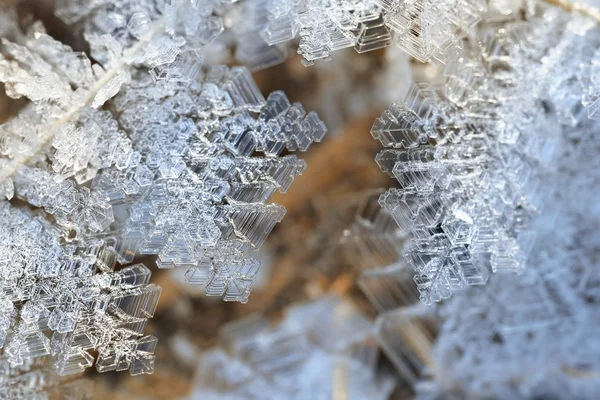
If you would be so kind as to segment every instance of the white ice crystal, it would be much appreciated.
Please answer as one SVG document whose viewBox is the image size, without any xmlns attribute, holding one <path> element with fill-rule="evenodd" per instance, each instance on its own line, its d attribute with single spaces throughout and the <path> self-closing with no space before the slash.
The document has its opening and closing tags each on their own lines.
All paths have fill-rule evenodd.
<svg viewBox="0 0 600 400">
<path fill-rule="evenodd" d="M 530 227 L 530 220 L 540 213 L 550 192 L 539 190 L 540 181 L 553 170 L 556 151 L 561 139 L 558 123 L 547 116 L 554 110 L 558 122 L 574 126 L 581 118 L 581 88 L 577 79 L 579 62 L 590 59 L 590 50 L 598 41 L 596 29 L 576 30 L 578 20 L 566 21 L 564 15 L 549 12 L 543 17 L 546 24 L 518 23 L 498 29 L 492 25 L 482 28 L 478 42 L 471 52 L 456 60 L 445 69 L 446 83 L 441 89 L 424 84 L 415 85 L 403 104 L 396 104 L 382 114 L 373 126 L 372 133 L 387 148 L 376 159 L 382 169 L 398 180 L 400 187 L 382 195 L 380 202 L 404 230 L 413 235 L 405 250 L 407 261 L 416 271 L 415 280 L 425 303 L 438 301 L 467 286 L 485 284 L 490 272 L 512 271 L 523 272 L 536 234 Z M 553 28 L 554 36 L 542 45 L 535 39 L 547 34 Z"/>
<path fill-rule="evenodd" d="M 388 399 L 394 387 L 394 381 L 385 373 L 376 368 L 377 348 L 372 340 L 373 324 L 347 301 L 337 297 L 324 297 L 318 300 L 293 307 L 286 312 L 285 319 L 276 325 L 270 326 L 265 317 L 258 315 L 224 325 L 219 334 L 220 346 L 204 353 L 198 367 L 194 390 L 189 399 L 233 399 L 333 399 L 338 395 L 350 399 Z"/>
<path fill-rule="evenodd" d="M 497 18 L 481 27 L 468 53 L 447 67 L 444 88 L 417 85 L 405 104 L 395 105 L 376 122 L 372 133 L 390 147 L 376 158 L 380 166 L 399 181 L 400 187 L 381 196 L 382 210 L 375 211 L 371 195 L 346 239 L 358 242 L 367 264 L 358 284 L 381 313 L 377 325 L 377 339 L 403 381 L 409 383 L 420 399 L 541 398 L 596 398 L 600 386 L 598 332 L 599 271 L 600 265 L 597 229 L 599 222 L 598 123 L 586 118 L 585 105 L 589 67 L 594 64 L 600 37 L 598 26 L 586 17 L 540 6 L 538 16 L 497 25 Z M 409 235 L 405 260 L 393 257 L 399 234 L 386 223 L 392 216 Z M 419 305 L 451 296 L 448 300 L 433 308 Z M 491 274 L 495 270 L 517 270 L 521 274 Z M 413 269 L 420 294 L 416 293 L 411 277 Z M 551 162 L 541 163 L 543 157 L 552 154 Z M 528 211 L 523 202 L 536 206 Z"/>
<path fill-rule="evenodd" d="M 137 255 L 156 255 L 159 268 L 187 267 L 187 282 L 205 286 L 206 295 L 223 296 L 225 300 L 247 302 L 253 279 L 261 264 L 244 253 L 259 247 L 286 211 L 282 206 L 267 203 L 274 191 L 286 192 L 295 177 L 303 172 L 306 163 L 287 152 L 304 151 L 322 139 L 327 130 L 314 112 L 305 112 L 300 104 L 291 104 L 282 92 L 274 92 L 265 99 L 244 67 L 202 66 L 202 48 L 221 33 L 220 2 L 91 1 L 58 1 L 56 13 L 66 21 L 82 28 L 95 61 L 48 36 L 41 23 L 33 23 L 23 35 L 15 24 L 7 30 L 0 46 L 0 80 L 11 98 L 25 97 L 30 101 L 19 113 L 0 126 L 0 310 L 0 343 L 2 362 L 15 369 L 47 357 L 48 367 L 62 375 L 80 372 L 94 364 L 99 372 L 128 370 L 134 375 L 153 372 L 155 337 L 143 335 L 147 319 L 153 316 L 161 289 L 149 282 L 151 271 L 142 264 L 130 265 Z"/>
<path fill-rule="evenodd" d="M 298 53 L 302 55 L 304 65 L 312 65 L 315 61 L 329 59 L 332 52 L 340 49 L 352 47 L 360 53 L 385 47 L 394 43 L 418 60 L 424 62 L 434 58 L 447 63 L 461 48 L 461 40 L 480 19 L 482 13 L 486 10 L 487 2 L 483 0 L 419 0 L 415 1 L 395 0 L 311 0 L 303 2 L 292 0 L 247 0 L 242 3 L 240 12 L 232 14 L 239 40 L 238 58 L 251 67 L 259 67 L 279 62 L 283 59 L 285 49 L 280 45 L 299 36 L 300 40 Z"/>
<path fill-rule="evenodd" d="M 459 397 L 479 398 L 483 397 L 524 399 L 549 397 L 591 399 L 596 398 L 600 384 L 600 348 L 598 338 L 600 323 L 598 308 L 600 301 L 600 243 L 595 232 L 600 223 L 600 210 L 598 206 L 598 188 L 600 184 L 598 124 L 583 121 L 575 133 L 570 127 L 563 127 L 562 132 L 566 139 L 558 161 L 558 173 L 553 176 L 554 182 L 546 182 L 543 188 L 557 184 L 559 188 L 552 197 L 544 216 L 535 220 L 534 227 L 539 234 L 528 260 L 529 265 L 523 276 L 495 275 L 485 287 L 475 288 L 455 295 L 442 309 L 443 322 L 433 354 L 439 372 L 432 393 L 451 392 L 450 385 L 459 390 Z"/>
</svg>

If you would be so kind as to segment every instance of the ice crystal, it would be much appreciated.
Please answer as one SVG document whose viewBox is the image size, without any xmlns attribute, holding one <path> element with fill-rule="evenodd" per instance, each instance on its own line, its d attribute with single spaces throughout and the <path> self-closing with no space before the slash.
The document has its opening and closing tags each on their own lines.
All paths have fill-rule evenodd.
<svg viewBox="0 0 600 400">
<path fill-rule="evenodd" d="M 195 389 L 190 398 L 241 399 L 283 398 L 290 399 L 334 399 L 336 394 L 353 399 L 387 399 L 394 387 L 394 381 L 386 374 L 376 369 L 377 348 L 372 340 L 373 327 L 371 322 L 347 301 L 336 297 L 325 297 L 315 301 L 288 309 L 283 321 L 271 327 L 265 317 L 258 315 L 224 325 L 219 334 L 220 346 L 207 352 L 202 356 L 197 373 Z"/>
<path fill-rule="evenodd" d="M 387 148 L 376 157 L 383 170 L 399 181 L 400 188 L 391 190 L 381 196 L 380 203 L 412 238 L 405 249 L 406 259 L 416 272 L 415 279 L 423 302 L 428 303 L 447 298 L 454 292 L 470 285 L 482 285 L 487 281 L 489 272 L 523 272 L 536 232 L 530 228 L 530 220 L 541 212 L 550 193 L 539 189 L 540 181 L 553 170 L 553 160 L 561 138 L 557 122 L 574 126 L 581 118 L 581 89 L 577 79 L 580 60 L 588 60 L 597 41 L 596 30 L 585 20 L 566 21 L 565 15 L 548 12 L 544 16 L 546 24 L 516 23 L 498 29 L 492 25 L 482 28 L 476 45 L 466 54 L 447 66 L 445 87 L 416 84 L 403 103 L 394 105 L 375 122 L 371 133 Z M 536 38 L 546 34 L 548 28 L 560 34 L 540 45 Z M 547 117 L 555 109 L 556 120 Z"/>
<path fill-rule="evenodd" d="M 581 66 L 581 74 L 580 79 L 584 88 L 582 103 L 587 109 L 588 117 L 599 121 L 600 117 L 600 51 L 596 51 L 592 60 L 588 63 Z"/>
<path fill-rule="evenodd" d="M 12 369 L 48 357 L 48 367 L 62 375 L 80 372 L 94 364 L 99 372 L 128 370 L 134 375 L 153 372 L 155 337 L 143 335 L 147 319 L 154 314 L 161 289 L 150 282 L 150 269 L 142 264 L 133 264 L 136 255 L 156 255 L 159 268 L 187 267 L 186 281 L 204 286 L 206 294 L 245 303 L 260 262 L 245 255 L 248 250 L 259 248 L 286 210 L 281 206 L 267 203 L 274 191 L 286 192 L 295 177 L 303 172 L 306 163 L 287 152 L 306 151 L 313 142 L 320 141 L 327 130 L 314 112 L 306 112 L 299 103 L 291 104 L 282 92 L 274 92 L 265 99 L 244 67 L 202 66 L 202 48 L 221 33 L 220 2 L 59 1 L 57 14 L 67 22 L 82 27 L 94 60 L 49 36 L 40 23 L 32 23 L 24 34 L 13 24 L 7 28 L 0 49 L 0 79 L 10 97 L 30 100 L 19 114 L 0 125 L 0 310 L 0 349 Z"/>
<path fill-rule="evenodd" d="M 530 265 L 522 276 L 500 275 L 494 276 L 485 288 L 475 288 L 458 294 L 442 307 L 443 322 L 433 355 L 438 364 L 439 376 L 435 381 L 433 392 L 447 392 L 449 382 L 471 397 L 513 398 L 518 399 L 548 397 L 594 399 L 600 386 L 600 348 L 597 340 L 600 323 L 598 305 L 600 301 L 599 255 L 600 247 L 595 230 L 600 223 L 600 211 L 597 200 L 600 178 L 597 153 L 600 149 L 597 123 L 583 123 L 574 135 L 572 128 L 563 127 L 562 132 L 568 139 L 558 159 L 558 173 L 552 177 L 560 189 L 552 197 L 548 215 L 535 221 L 536 231 L 540 232 L 528 261 Z"/>
<path fill-rule="evenodd" d="M 121 232 L 120 262 L 129 262 L 135 253 L 158 255 L 158 267 L 165 268 L 184 266 L 191 268 L 185 276 L 190 283 L 206 285 L 207 295 L 223 295 L 226 299 L 245 301 L 249 293 L 252 277 L 257 271 L 258 263 L 242 258 L 246 250 L 260 247 L 275 224 L 280 221 L 286 211 L 281 206 L 265 203 L 276 190 L 286 191 L 295 177 L 304 171 L 305 163 L 293 155 L 278 157 L 282 151 L 306 150 L 312 142 L 321 140 L 326 130 L 314 112 L 306 113 L 299 104 L 291 104 L 282 92 L 274 92 L 265 100 L 259 92 L 247 70 L 243 68 L 216 67 L 209 70 L 201 84 L 179 89 L 151 82 L 131 88 L 115 99 L 114 105 L 119 123 L 129 134 L 137 152 L 144 155 L 144 160 L 131 169 L 101 171 L 92 183 L 92 188 L 108 194 L 111 203 L 128 210 L 128 218 L 117 221 Z M 264 157 L 256 157 L 258 151 Z"/>
<path fill-rule="evenodd" d="M 375 335 L 403 381 L 409 383 L 420 399 L 455 398 L 595 398 L 600 385 L 597 341 L 599 321 L 598 239 L 594 232 L 599 223 L 598 124 L 586 118 L 585 104 L 599 39 L 598 27 L 587 18 L 541 7 L 539 16 L 497 25 L 497 18 L 482 27 L 468 53 L 447 67 L 445 88 L 417 85 L 405 104 L 392 106 L 375 125 L 373 134 L 391 147 L 378 155 L 379 166 L 399 180 L 400 188 L 386 192 L 380 199 L 384 209 L 376 210 L 373 193 L 367 199 L 345 241 L 358 242 L 365 266 L 358 284 L 380 312 Z M 391 216 L 409 233 L 404 258 L 396 259 L 398 233 L 386 223 Z M 438 300 L 452 294 L 452 298 L 432 308 L 418 303 Z M 487 274 L 504 266 L 521 274 Z M 468 225 L 462 230 L 446 221 L 457 217 Z M 537 206 L 524 214 L 523 200 Z M 514 180 L 519 171 L 526 172 L 525 181 Z M 541 163 L 541 156 L 552 154 L 551 163 Z M 517 188 L 516 197 L 506 196 L 509 187 Z M 486 286 L 481 278 L 480 270 L 490 276 Z M 489 201 L 497 195 L 503 199 L 496 203 Z M 486 185 L 486 179 L 494 179 L 495 185 Z"/>
<path fill-rule="evenodd" d="M 44 356 L 50 356 L 59 375 L 80 372 L 95 362 L 90 350 L 98 351 L 97 369 L 101 371 L 129 369 L 132 374 L 147 373 L 153 370 L 155 337 L 142 335 L 146 320 L 153 315 L 161 290 L 158 286 L 149 283 L 150 271 L 140 263 L 115 271 L 116 256 L 114 236 L 103 239 L 91 238 L 65 244 L 65 229 L 54 226 L 42 215 L 19 209 L 4 201 L 0 205 L 1 226 L 0 233 L 0 264 L 2 268 L 2 315 L 0 319 L 0 343 L 10 365 L 19 365 Z"/>
<path fill-rule="evenodd" d="M 328 59 L 333 51 L 345 48 L 353 48 L 360 53 L 381 48 L 394 43 L 423 63 L 434 58 L 447 63 L 461 48 L 461 40 L 480 19 L 481 15 L 486 9 L 487 2 L 482 0 L 419 0 L 415 1 L 395 0 L 350 0 L 333 1 L 313 0 L 302 2 L 291 0 L 247 0 L 241 3 L 242 9 L 235 18 L 240 44 L 237 57 L 254 68 L 279 62 L 284 56 L 284 49 L 280 45 L 298 36 L 300 40 L 298 51 L 302 56 L 304 65 L 312 65 L 315 61 Z M 276 47 L 267 48 L 264 43 Z"/>
<path fill-rule="evenodd" d="M 82 378 L 74 380 L 71 377 L 67 378 L 63 378 L 57 375 L 55 371 L 46 363 L 38 361 L 32 361 L 16 367 L 11 365 L 5 356 L 0 356 L 0 397 L 4 399 L 41 399 L 58 398 L 68 400 L 82 400 L 89 399 L 93 389 L 93 382 L 87 379 Z"/>
<path fill-rule="evenodd" d="M 389 213 L 379 205 L 378 200 L 383 190 L 374 190 L 364 194 L 364 198 L 356 213 L 355 221 L 351 227 L 345 231 L 342 240 L 344 250 L 353 264 L 361 270 L 357 284 L 378 311 L 383 312 L 394 310 L 401 305 L 412 305 L 420 298 L 412 279 L 414 272 L 401 261 L 403 245 L 406 240 L 406 234 L 402 231 Z"/>
</svg>

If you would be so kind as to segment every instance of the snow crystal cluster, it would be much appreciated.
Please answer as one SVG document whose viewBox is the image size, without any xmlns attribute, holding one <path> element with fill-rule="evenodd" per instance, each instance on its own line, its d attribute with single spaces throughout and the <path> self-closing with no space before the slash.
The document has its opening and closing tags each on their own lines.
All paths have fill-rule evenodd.
<svg viewBox="0 0 600 400">
<path fill-rule="evenodd" d="M 598 203 L 598 189 L 600 185 L 598 154 L 600 147 L 597 123 L 585 123 L 574 138 L 572 128 L 563 127 L 562 132 L 567 139 L 558 162 L 559 173 L 554 178 L 560 188 L 551 199 L 552 205 L 546 212 L 553 212 L 553 217 L 541 218 L 534 225 L 540 234 L 533 247 L 526 271 L 522 276 L 500 275 L 494 276 L 486 287 L 474 288 L 454 296 L 441 310 L 443 321 L 438 339 L 432 354 L 439 375 L 431 392 L 451 392 L 450 386 L 475 398 L 485 397 L 522 399 L 537 398 L 566 398 L 595 399 L 600 387 L 600 344 L 597 337 L 600 332 L 600 258 L 600 243 L 596 230 L 600 223 L 600 209 Z"/>
<path fill-rule="evenodd" d="M 88 352 L 93 349 L 99 353 L 96 368 L 101 371 L 129 369 L 132 374 L 152 372 L 156 337 L 142 335 L 147 321 L 154 313 L 161 291 L 160 287 L 148 283 L 152 272 L 142 264 L 137 264 L 115 271 L 116 253 L 113 246 L 114 238 L 88 238 L 66 243 L 67 229 L 51 224 L 43 214 L 14 207 L 5 201 L 0 203 L 0 218 L 2 225 L 0 232 L 0 257 L 2 294 L 0 324 L 0 342 L 9 365 L 19 365 L 51 354 L 55 359 L 54 365 L 59 375 L 80 372 L 92 365 L 95 358 Z"/>
<path fill-rule="evenodd" d="M 155 80 L 179 81 L 186 82 L 195 78 L 204 61 L 203 48 L 213 42 L 224 30 L 222 14 L 225 0 L 171 0 L 95 0 L 91 1 L 71 0 L 57 1 L 56 15 L 72 27 L 82 31 L 84 36 L 91 46 L 91 55 L 97 60 L 108 60 L 120 49 L 140 48 L 130 61 L 147 67 Z"/>
<path fill-rule="evenodd" d="M 434 308 L 421 305 L 412 278 L 412 267 L 401 259 L 383 267 L 365 269 L 359 281 L 359 286 L 381 313 L 377 319 L 375 335 L 388 359 L 394 364 L 401 380 L 411 385 L 419 399 L 459 398 L 504 398 L 519 399 L 544 398 L 571 398 L 594 399 L 600 386 L 598 337 L 600 322 L 598 307 L 600 300 L 599 258 L 600 246 L 595 230 L 600 223 L 600 211 L 597 200 L 600 177 L 597 153 L 600 149 L 597 122 L 581 120 L 576 128 L 564 125 L 558 129 L 563 140 L 557 156 L 555 172 L 542 182 L 538 190 L 552 191 L 544 214 L 532 222 L 531 227 L 537 234 L 523 274 L 493 274 L 486 286 L 473 286 L 455 293 L 452 298 Z M 369 219 L 368 231 L 363 227 L 360 237 L 363 245 L 377 239 L 378 245 L 362 248 L 372 262 L 394 259 L 389 244 L 401 239 L 391 229 L 383 231 L 385 218 L 390 218 L 385 210 L 380 210 L 381 217 Z M 365 224 L 360 218 L 354 229 Z"/>
<path fill-rule="evenodd" d="M 596 120 L 600 120 L 600 50 L 596 50 L 591 61 L 582 65 L 580 79 L 584 88 L 582 103 L 587 108 L 588 117 Z"/>
<path fill-rule="evenodd" d="M 293 0 L 247 0 L 240 3 L 240 11 L 231 13 L 239 43 L 237 57 L 251 67 L 259 67 L 280 62 L 285 56 L 285 48 L 282 44 L 299 36 L 300 41 L 298 52 L 303 58 L 303 65 L 312 65 L 316 60 L 329 60 L 331 52 L 345 48 L 353 48 L 360 53 L 385 47 L 394 43 L 421 62 L 436 59 L 446 63 L 461 49 L 461 41 L 486 11 L 487 2 L 483 0 L 346 0 L 334 1 L 312 0 L 301 2 Z"/>
<path fill-rule="evenodd" d="M 526 23 L 518 22 L 498 27 L 493 24 L 481 28 L 476 42 L 470 51 L 447 66 L 444 87 L 436 87 L 426 84 L 416 84 L 403 103 L 395 104 L 376 121 L 371 132 L 387 148 L 376 157 L 380 167 L 398 180 L 400 187 L 381 195 L 380 203 L 411 237 L 405 251 L 406 259 L 416 272 L 414 279 L 426 304 L 450 297 L 452 293 L 467 286 L 485 284 L 490 272 L 523 272 L 536 234 L 530 223 L 543 209 L 552 190 L 540 190 L 540 184 L 555 170 L 557 149 L 561 146 L 560 124 L 575 126 L 582 116 L 582 89 L 578 79 L 579 63 L 590 59 L 599 38 L 595 28 L 589 21 L 577 18 L 567 21 L 564 13 L 549 11 L 542 16 Z M 538 38 L 549 36 L 541 43 Z"/>
<path fill-rule="evenodd" d="M 40 23 L 28 23 L 23 33 L 12 10 L 0 15 L 0 79 L 8 97 L 28 99 L 19 113 L 0 125 L 0 397 L 25 397 L 57 386 L 62 376 L 78 373 L 95 364 L 97 371 L 128 371 L 134 375 L 153 372 L 157 338 L 143 333 L 157 306 L 161 289 L 150 281 L 151 269 L 135 260 L 138 255 L 155 256 L 158 268 L 186 267 L 185 281 L 202 286 L 207 295 L 245 303 L 260 264 L 246 254 L 260 247 L 286 210 L 268 201 L 276 191 L 285 192 L 306 165 L 293 154 L 322 139 L 327 129 L 317 116 L 277 91 L 264 98 L 246 68 L 204 64 L 204 52 L 229 24 L 237 41 L 237 58 L 253 69 L 283 61 L 289 41 L 297 38 L 304 65 L 328 59 L 334 50 L 354 47 L 359 53 L 395 44 L 419 61 L 436 60 L 446 64 L 442 84 L 415 83 L 403 102 L 394 104 L 377 119 L 370 133 L 386 147 L 376 158 L 381 169 L 397 181 L 397 188 L 369 195 L 344 239 L 354 244 L 367 268 L 362 273 L 358 285 L 381 314 L 375 324 L 340 298 L 328 297 L 289 309 L 280 323 L 272 325 L 261 315 L 223 326 L 219 347 L 202 356 L 195 396 L 216 398 L 329 398 L 333 392 L 345 398 L 386 399 L 395 383 L 375 367 L 379 344 L 402 378 L 423 398 L 594 398 L 600 385 L 598 242 L 600 176 L 598 122 L 600 118 L 600 13 L 589 12 L 589 2 L 563 9 L 528 0 L 242 0 L 58 0 L 55 14 L 89 43 L 90 56 L 52 38 Z"/>
<path fill-rule="evenodd" d="M 48 36 L 40 22 L 31 24 L 23 34 L 14 23 L 5 30 L 0 49 L 0 79 L 9 97 L 30 100 L 20 112 L 0 126 L 0 314 L 0 349 L 10 367 L 25 366 L 43 357 L 50 358 L 53 368 L 62 375 L 80 372 L 95 363 L 97 371 L 129 370 L 132 375 L 153 372 L 156 337 L 143 335 L 147 319 L 153 316 L 162 289 L 150 282 L 150 269 L 142 264 L 131 265 L 137 255 L 156 255 L 158 268 L 186 267 L 187 282 L 204 286 L 206 294 L 245 303 L 260 262 L 246 256 L 247 250 L 259 248 L 286 209 L 267 202 L 275 191 L 285 192 L 306 164 L 290 152 L 307 150 L 313 142 L 320 141 L 327 130 L 314 112 L 307 113 L 299 103 L 291 104 L 281 91 L 264 98 L 245 67 L 202 66 L 201 47 L 211 42 L 222 30 L 221 19 L 216 16 L 220 2 L 61 1 L 56 12 L 64 21 L 81 25 L 95 61 Z M 17 20 L 15 13 L 8 11 L 6 21 Z"/>
<path fill-rule="evenodd" d="M 329 296 L 288 309 L 282 322 L 271 326 L 264 316 L 256 315 L 224 325 L 219 335 L 220 343 L 218 348 L 208 351 L 202 356 L 197 372 L 195 388 L 189 399 L 216 399 L 328 399 L 340 397 L 350 399 L 388 399 L 395 385 L 390 376 L 376 369 L 377 348 L 372 338 L 373 327 L 371 322 L 345 299 Z"/>
<path fill-rule="evenodd" d="M 81 378 L 74 380 L 57 375 L 55 370 L 42 360 L 31 361 L 18 366 L 11 365 L 5 356 L 0 356 L 0 398 L 7 399 L 40 399 L 83 400 L 89 399 L 94 387 L 92 381 L 87 379 Z"/>
<path fill-rule="evenodd" d="M 588 102 L 600 36 L 598 24 L 584 16 L 540 6 L 537 17 L 505 23 L 487 22 L 478 29 L 478 36 L 463 55 L 446 67 L 444 87 L 417 84 L 405 103 L 392 106 L 375 124 L 372 133 L 388 147 L 376 157 L 381 168 L 399 181 L 399 188 L 387 191 L 379 198 L 383 209 L 376 209 L 376 193 L 368 196 L 345 240 L 358 245 L 365 267 L 358 284 L 379 311 L 376 336 L 384 352 L 397 369 L 401 379 L 411 385 L 420 399 L 461 398 L 571 398 L 594 399 L 600 386 L 599 342 L 600 244 L 596 230 L 600 223 L 598 192 L 600 184 L 598 123 L 594 119 L 593 102 Z M 451 296 L 435 308 L 422 306 Z M 388 225 L 391 218 L 398 222 L 399 229 Z M 519 274 L 493 273 L 512 270 Z"/>
</svg>

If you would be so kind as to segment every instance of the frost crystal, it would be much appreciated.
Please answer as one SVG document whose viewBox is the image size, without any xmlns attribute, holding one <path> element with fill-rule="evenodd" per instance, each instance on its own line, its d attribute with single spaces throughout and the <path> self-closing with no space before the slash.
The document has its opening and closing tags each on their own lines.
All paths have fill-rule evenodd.
<svg viewBox="0 0 600 400">
<path fill-rule="evenodd" d="M 245 255 L 248 250 L 258 248 L 285 213 L 284 207 L 267 203 L 275 191 L 285 192 L 305 167 L 305 162 L 286 152 L 303 151 L 322 139 L 327 129 L 314 112 L 305 112 L 300 104 L 291 104 L 281 91 L 264 98 L 246 68 L 202 65 L 202 47 L 214 40 L 222 30 L 219 2 L 173 1 L 168 4 L 151 1 L 96 1 L 58 1 L 58 15 L 76 28 L 81 27 L 96 62 L 47 35 L 41 23 L 33 23 L 24 35 L 14 24 L 8 27 L 0 47 L 0 80 L 11 98 L 25 97 L 30 101 L 18 114 L 0 126 L 0 362 L 24 371 L 45 356 L 50 362 L 44 366 L 63 375 L 80 372 L 94 364 L 99 372 L 128 370 L 134 375 L 153 372 L 156 337 L 143 335 L 147 319 L 153 315 L 162 289 L 149 283 L 151 272 L 144 264 L 132 264 L 136 255 L 156 255 L 159 268 L 187 267 L 187 282 L 204 286 L 207 295 L 220 296 L 229 301 L 247 301 L 259 262 Z"/>
<path fill-rule="evenodd" d="M 523 272 L 535 238 L 535 231 L 530 228 L 532 218 L 540 213 L 551 190 L 539 190 L 541 181 L 552 172 L 556 152 L 561 139 L 559 125 L 547 115 L 555 108 L 558 122 L 574 126 L 581 116 L 581 89 L 577 79 L 579 60 L 588 60 L 597 37 L 589 24 L 565 21 L 564 16 L 547 12 L 545 24 L 512 24 L 499 29 L 492 25 L 482 28 L 476 47 L 446 67 L 446 86 L 437 88 L 426 84 L 415 84 L 403 104 L 395 104 L 376 121 L 371 132 L 387 148 L 376 157 L 380 167 L 399 181 L 400 188 L 391 190 L 381 196 L 380 203 L 411 237 L 405 251 L 406 260 L 416 271 L 415 279 L 424 303 L 436 302 L 467 286 L 486 284 L 489 272 Z M 550 28 L 556 33 L 542 47 L 536 39 L 548 34 Z M 554 78 L 540 81 L 539 76 Z"/>
<path fill-rule="evenodd" d="M 580 79 L 584 87 L 584 91 L 582 100 L 582 104 L 586 107 L 589 118 L 597 120 L 600 120 L 600 50 L 597 50 L 594 54 L 594 56 L 590 62 L 581 66 L 581 74 Z"/>
<path fill-rule="evenodd" d="M 381 48 L 394 43 L 422 62 L 435 58 L 445 63 L 457 54 L 461 47 L 460 41 L 480 19 L 481 15 L 486 9 L 486 0 L 419 0 L 415 1 L 395 0 L 348 0 L 334 1 L 312 0 L 301 2 L 290 0 L 247 0 L 241 4 L 242 9 L 234 18 L 240 42 L 237 57 L 251 67 L 259 67 L 279 62 L 285 56 L 281 44 L 298 36 L 300 40 L 298 51 L 303 57 L 303 65 L 312 65 L 315 61 L 328 59 L 332 51 L 352 47 L 360 53 Z M 267 48 L 264 44 L 280 47 Z"/>
<path fill-rule="evenodd" d="M 153 371 L 155 337 L 142 335 L 146 320 L 153 315 L 161 290 L 158 286 L 149 283 L 150 271 L 140 263 L 115 271 L 116 256 L 114 236 L 103 239 L 90 238 L 65 244 L 66 230 L 51 225 L 43 215 L 15 208 L 5 201 L 0 203 L 0 242 L 1 290 L 0 343 L 10 365 L 18 365 L 43 356 L 51 356 L 57 372 L 62 375 L 80 372 L 93 364 L 94 358 L 89 352 L 93 349 L 99 353 L 96 368 L 101 371 L 129 369 L 132 374 L 148 373 Z"/>
<path fill-rule="evenodd" d="M 481 27 L 468 53 L 447 67 L 445 87 L 416 85 L 405 104 L 392 106 L 376 123 L 372 133 L 389 147 L 376 158 L 382 168 L 398 180 L 401 188 L 388 191 L 379 199 L 384 209 L 376 210 L 373 194 L 368 196 L 345 240 L 357 244 L 366 266 L 358 284 L 381 313 L 375 330 L 380 345 L 401 376 L 422 399 L 502 398 L 519 399 L 546 398 L 596 398 L 600 386 L 598 333 L 600 290 L 597 228 L 600 216 L 597 197 L 600 179 L 597 153 L 600 149 L 597 122 L 586 118 L 585 102 L 590 89 L 590 65 L 594 65 L 600 38 L 597 26 L 584 17 L 540 7 L 541 14 L 528 20 L 503 24 L 500 30 L 494 20 Z M 409 233 L 406 238 L 387 224 L 392 217 Z M 398 242 L 406 239 L 405 258 L 397 259 Z M 450 299 L 434 307 L 420 305 L 452 295 Z M 517 269 L 518 274 L 491 274 L 487 272 Z M 486 286 L 481 271 L 490 276 Z"/>
<path fill-rule="evenodd" d="M 195 389 L 189 399 L 200 399 L 208 397 L 212 399 L 262 399 L 266 398 L 305 399 L 330 399 L 334 392 L 349 399 L 388 399 L 394 387 L 394 382 L 389 376 L 376 370 L 377 347 L 372 340 L 373 328 L 371 322 L 348 302 L 336 297 L 325 297 L 316 301 L 288 309 L 284 320 L 275 326 L 270 326 L 267 319 L 259 315 L 225 325 L 219 333 L 220 347 L 204 353 L 198 369 Z"/>
<path fill-rule="evenodd" d="M 598 206 L 598 187 L 600 180 L 598 157 L 599 146 L 598 124 L 582 121 L 575 136 L 571 127 L 563 127 L 562 134 L 569 139 L 561 150 L 554 182 L 546 182 L 545 186 L 557 184 L 561 189 L 552 196 L 547 214 L 535 221 L 534 227 L 539 234 L 528 261 L 529 266 L 522 276 L 495 275 L 485 288 L 473 288 L 463 293 L 457 293 L 442 309 L 443 323 L 433 354 L 441 373 L 434 386 L 437 392 L 450 391 L 444 382 L 453 382 L 455 387 L 475 398 L 570 398 L 595 399 L 600 385 L 600 347 L 598 341 L 600 318 L 598 307 L 600 303 L 599 244 L 595 231 L 600 224 L 600 210 Z"/>
<path fill-rule="evenodd" d="M 202 82 L 183 89 L 150 82 L 133 87 L 115 99 L 114 105 L 119 123 L 131 137 L 136 151 L 145 156 L 135 168 L 100 171 L 91 188 L 107 193 L 111 203 L 128 212 L 128 218 L 116 222 L 122 238 L 119 250 L 119 261 L 129 263 L 135 253 L 158 255 L 157 265 L 162 268 L 181 266 L 191 268 L 185 276 L 189 283 L 205 285 L 207 294 L 223 296 L 228 300 L 247 301 L 253 275 L 259 266 L 254 260 L 244 260 L 243 254 L 248 250 L 260 247 L 275 224 L 280 221 L 286 211 L 280 206 L 266 203 L 276 190 L 286 191 L 295 177 L 304 171 L 305 163 L 292 155 L 278 157 L 282 151 L 306 150 L 312 142 L 321 140 L 326 130 L 314 112 L 306 113 L 299 104 L 291 104 L 282 92 L 274 92 L 265 100 L 259 92 L 247 70 L 243 68 L 216 67 L 209 70 Z"/>
</svg>

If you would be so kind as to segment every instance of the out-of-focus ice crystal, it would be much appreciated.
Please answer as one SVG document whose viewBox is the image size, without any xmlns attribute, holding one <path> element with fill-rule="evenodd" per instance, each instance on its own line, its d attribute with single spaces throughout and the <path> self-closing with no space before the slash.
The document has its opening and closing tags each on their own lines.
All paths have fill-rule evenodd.
<svg viewBox="0 0 600 400">
<path fill-rule="evenodd" d="M 582 103 L 587 109 L 588 117 L 600 121 L 600 51 L 597 50 L 594 54 L 594 56 L 591 61 L 581 66 L 581 74 L 580 79 L 584 88 L 583 94 Z"/>
<path fill-rule="evenodd" d="M 68 400 L 84 400 L 89 399 L 92 394 L 94 389 L 94 385 L 93 381 L 83 378 L 73 379 L 72 377 L 64 378 L 60 376 L 43 360 L 29 361 L 19 366 L 14 366 L 10 364 L 6 356 L 0 356 L 0 398 L 7 399 L 45 399 L 58 398 Z"/>
<path fill-rule="evenodd" d="M 395 384 L 388 374 L 376 368 L 377 348 L 372 336 L 374 330 L 371 322 L 347 301 L 337 297 L 324 297 L 316 301 L 293 307 L 287 311 L 284 320 L 272 327 L 264 317 L 258 315 L 224 325 L 219 335 L 220 346 L 203 354 L 197 372 L 195 387 L 190 398 L 232 399 L 262 399 L 266 398 L 307 399 L 335 399 L 340 397 L 351 399 L 388 399 Z"/>
</svg>

